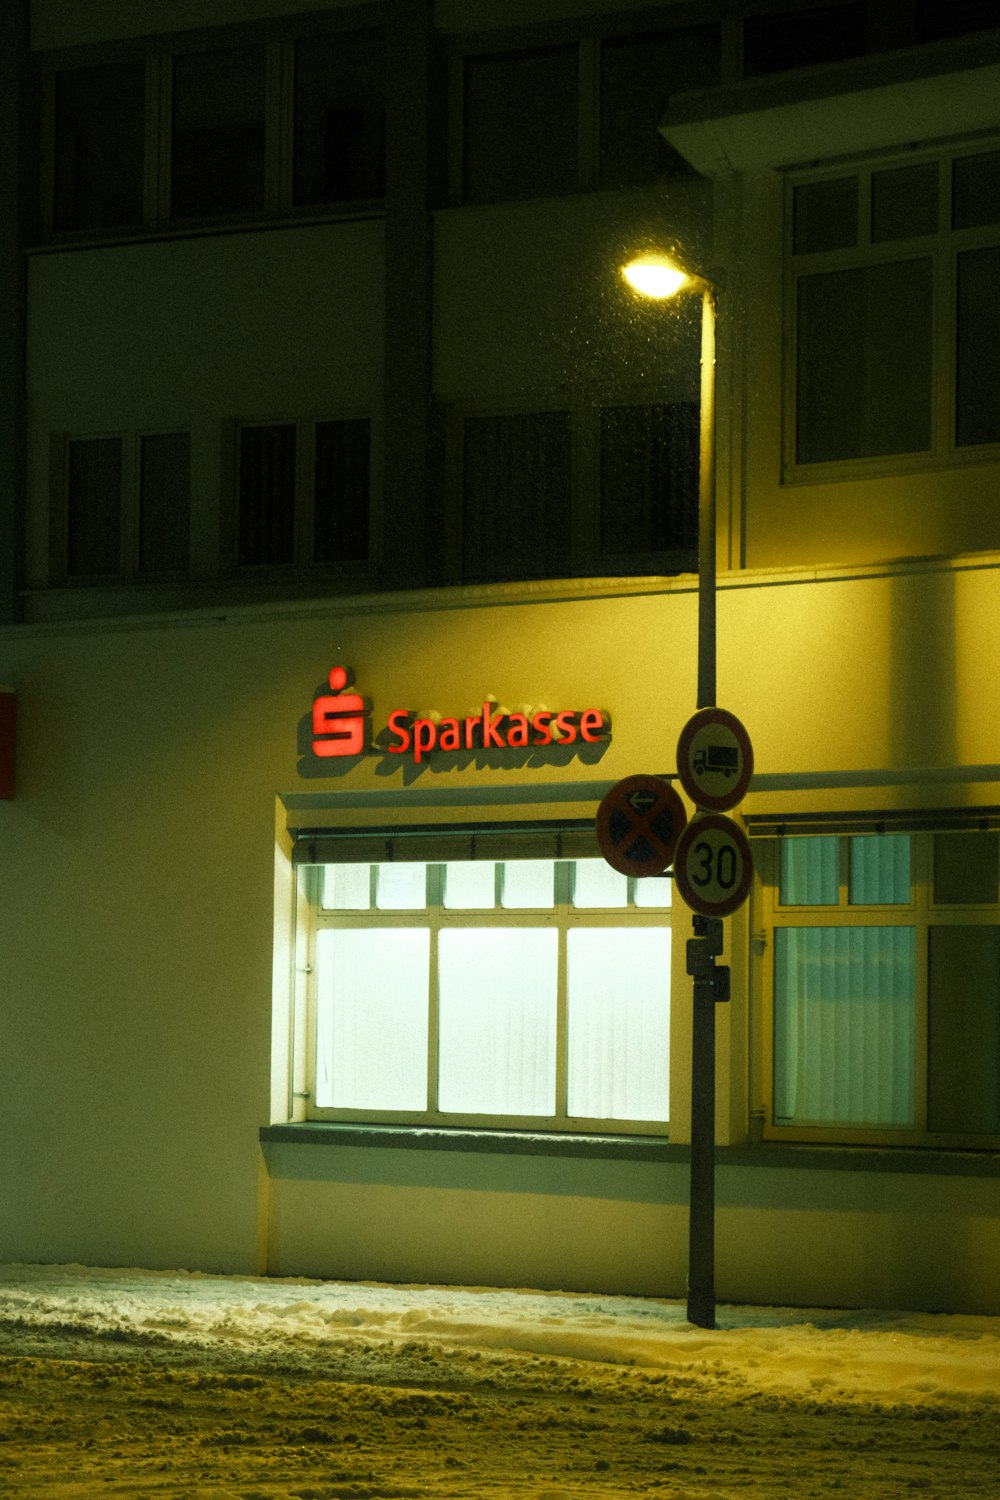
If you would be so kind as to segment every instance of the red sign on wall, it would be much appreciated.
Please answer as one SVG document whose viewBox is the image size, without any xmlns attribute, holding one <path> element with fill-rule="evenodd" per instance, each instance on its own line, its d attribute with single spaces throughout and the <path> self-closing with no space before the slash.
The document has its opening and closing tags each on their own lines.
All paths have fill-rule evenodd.
<svg viewBox="0 0 1000 1500">
<path fill-rule="evenodd" d="M 344 667 L 337 665 L 331 669 L 328 679 L 332 694 L 319 696 L 314 700 L 312 712 L 313 739 L 312 744 L 313 754 L 322 758 L 360 755 L 367 747 L 367 726 L 365 701 L 360 695 L 340 691 L 347 685 L 348 673 Z"/>
<path fill-rule="evenodd" d="M 388 713 L 385 730 L 378 735 L 377 746 L 392 755 L 409 755 L 417 765 L 434 752 L 522 750 L 596 743 L 610 739 L 610 721 L 605 711 L 595 708 L 553 711 L 543 708 L 510 711 L 501 708 L 489 697 L 476 710 L 460 716 L 421 715 L 399 707 Z M 320 759 L 361 756 L 372 747 L 368 702 L 359 694 L 342 691 L 348 686 L 349 672 L 338 664 L 328 673 L 331 692 L 318 694 L 312 706 L 311 750 Z"/>
</svg>

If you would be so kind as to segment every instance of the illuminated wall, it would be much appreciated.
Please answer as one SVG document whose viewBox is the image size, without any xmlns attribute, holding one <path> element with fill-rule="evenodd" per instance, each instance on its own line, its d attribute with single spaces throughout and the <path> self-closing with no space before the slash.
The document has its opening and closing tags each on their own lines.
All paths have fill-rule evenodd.
<svg viewBox="0 0 1000 1500">
<path fill-rule="evenodd" d="M 371 600 L 335 611 L 313 605 L 125 624 L 14 628 L 0 640 L 0 676 L 19 690 L 18 796 L 0 807 L 0 908 L 5 912 L 0 981 L 8 1012 L 0 1075 L 6 1189 L 0 1207 L 0 1258 L 361 1275 L 360 1246 L 370 1275 L 502 1279 L 495 1246 L 505 1245 L 512 1279 L 680 1294 L 686 1180 L 681 1165 L 573 1163 L 543 1157 L 499 1158 L 473 1182 L 468 1161 L 407 1151 L 402 1171 L 372 1151 L 331 1158 L 312 1147 L 283 1146 L 264 1168 L 256 1131 L 282 1114 L 280 1090 L 272 1092 L 274 833 L 276 797 L 304 786 L 296 771 L 296 728 L 333 659 L 350 662 L 377 715 L 397 703 L 446 710 L 493 691 L 568 703 L 598 702 L 612 713 L 614 740 L 597 766 L 514 772 L 521 784 L 560 786 L 570 777 L 611 781 L 637 770 L 669 771 L 678 733 L 694 705 L 694 593 L 687 587 L 617 596 L 608 590 L 542 590 Z M 751 728 L 762 785 L 747 805 L 782 806 L 804 795 L 795 778 L 861 772 L 849 789 L 808 793 L 858 805 L 932 805 L 941 788 L 927 772 L 950 766 L 949 800 L 997 799 L 985 778 L 999 729 L 989 654 L 974 648 L 983 625 L 1000 607 L 1000 570 L 984 567 L 868 578 L 784 576 L 721 591 L 720 696 Z M 882 1236 L 878 1275 L 896 1303 L 920 1301 L 939 1261 L 905 1226 L 951 1205 L 959 1234 L 979 1248 L 995 1204 L 948 1179 L 913 1176 L 903 1193 L 884 1173 L 733 1173 L 727 1168 L 720 1224 L 731 1221 L 747 1254 L 720 1253 L 720 1296 L 774 1296 L 774 1224 L 810 1226 L 781 1280 L 786 1299 L 822 1300 L 825 1284 L 814 1246 L 843 1222 Z M 427 763 L 421 774 L 378 775 L 375 758 L 340 780 L 309 785 L 374 793 L 370 818 L 386 819 L 386 795 L 407 819 L 407 796 L 480 789 L 483 816 L 512 773 Z M 746 1140 L 747 1010 L 741 983 L 720 1029 L 720 1142 Z M 675 980 L 676 1138 L 683 1139 L 687 1032 L 682 979 Z M 873 1264 L 858 1252 L 856 1273 L 838 1270 L 837 1299 L 874 1298 Z M 992 1295 L 970 1271 L 961 1305 L 985 1308 Z M 949 670 L 955 686 L 936 703 L 923 687 Z M 893 767 L 898 791 L 879 784 Z M 477 1228 L 455 1238 L 471 1213 Z"/>
</svg>

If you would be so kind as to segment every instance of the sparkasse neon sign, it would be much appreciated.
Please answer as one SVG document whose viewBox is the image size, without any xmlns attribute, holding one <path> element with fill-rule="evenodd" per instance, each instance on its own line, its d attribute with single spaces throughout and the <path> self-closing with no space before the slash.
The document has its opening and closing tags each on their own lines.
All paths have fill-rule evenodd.
<svg viewBox="0 0 1000 1500">
<path fill-rule="evenodd" d="M 379 748 L 396 755 L 409 755 L 417 765 L 434 752 L 488 751 L 570 746 L 576 742 L 593 744 L 610 739 L 610 719 L 604 710 L 593 708 L 553 711 L 543 707 L 511 711 L 503 708 L 492 698 L 486 698 L 479 709 L 462 715 L 419 714 L 404 708 L 395 708 L 387 715 L 385 733 L 378 736 Z M 329 673 L 330 694 L 317 695 L 312 708 L 312 753 L 320 759 L 360 755 L 371 749 L 370 709 L 365 699 L 356 693 L 341 691 L 348 685 L 348 670 L 337 664 Z"/>
</svg>

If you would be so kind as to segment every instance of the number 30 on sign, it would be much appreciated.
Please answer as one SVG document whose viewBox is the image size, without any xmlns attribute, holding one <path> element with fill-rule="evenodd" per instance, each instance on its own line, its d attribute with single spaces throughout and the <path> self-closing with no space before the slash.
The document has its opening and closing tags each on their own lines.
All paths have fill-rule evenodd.
<svg viewBox="0 0 1000 1500">
<path fill-rule="evenodd" d="M 696 818 L 688 823 L 678 843 L 674 861 L 674 870 L 677 889 L 687 905 L 695 912 L 705 916 L 724 917 L 736 911 L 748 897 L 752 876 L 752 857 L 749 842 L 741 827 L 730 818 L 717 814 L 710 814 Z"/>
</svg>

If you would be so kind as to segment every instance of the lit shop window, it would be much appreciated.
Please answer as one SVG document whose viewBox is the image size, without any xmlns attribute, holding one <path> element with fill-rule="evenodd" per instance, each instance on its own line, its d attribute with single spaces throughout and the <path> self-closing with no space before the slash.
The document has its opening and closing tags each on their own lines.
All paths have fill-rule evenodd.
<svg viewBox="0 0 1000 1500">
<path fill-rule="evenodd" d="M 1000 152 L 996 149 L 830 174 L 792 186 L 789 224 L 790 318 L 794 328 L 794 422 L 789 434 L 789 462 L 808 465 L 906 455 L 940 455 L 1000 442 L 1000 343 L 994 310 L 1000 300 Z"/>
<path fill-rule="evenodd" d="M 766 854 L 765 906 L 770 932 L 765 969 L 771 1037 L 771 1133 L 799 1138 L 893 1140 L 915 1144 L 989 1144 L 1000 1130 L 1000 876 L 997 833 L 979 832 L 788 837 L 775 841 Z"/>
<path fill-rule="evenodd" d="M 303 869 L 313 913 L 309 1033 L 312 1039 L 312 1112 L 317 1118 L 370 1119 L 559 1130 L 665 1131 L 668 1118 L 670 920 L 668 879 L 631 881 L 597 860 L 510 859 L 439 863 L 335 864 Z"/>
</svg>

